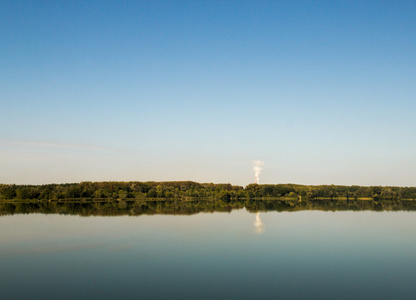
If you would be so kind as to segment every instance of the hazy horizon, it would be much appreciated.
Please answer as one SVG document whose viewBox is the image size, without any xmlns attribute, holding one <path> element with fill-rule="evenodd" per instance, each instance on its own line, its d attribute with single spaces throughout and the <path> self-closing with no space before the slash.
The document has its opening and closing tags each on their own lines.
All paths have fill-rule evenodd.
<svg viewBox="0 0 416 300">
<path fill-rule="evenodd" d="M 134 182 L 177 182 L 195 182 L 201 184 L 230 184 L 234 186 L 240 186 L 244 188 L 252 184 L 257 184 L 253 181 L 245 185 L 238 184 L 234 184 L 230 182 L 222 182 L 208 181 L 200 182 L 193 180 L 188 180 L 184 179 L 185 180 L 126 180 L 106 180 L 98 181 L 86 180 L 75 182 L 50 182 L 37 184 L 27 183 L 8 183 L 0 182 L 0 184 L 23 185 L 52 185 L 57 184 L 55 185 L 68 184 L 79 184 L 85 182 Z M 356 185 L 354 184 L 350 185 L 344 184 L 313 184 L 290 182 L 279 182 L 273 183 L 267 182 L 269 183 L 257 183 L 260 185 L 276 185 L 280 184 L 285 185 L 289 185 L 294 184 L 292 185 L 307 186 L 329 186 L 333 185 L 338 186 L 355 186 L 366 187 L 383 186 L 381 185 Z M 393 185 L 386 185 L 382 187 L 416 187 L 416 185 L 403 186 Z"/>
</svg>

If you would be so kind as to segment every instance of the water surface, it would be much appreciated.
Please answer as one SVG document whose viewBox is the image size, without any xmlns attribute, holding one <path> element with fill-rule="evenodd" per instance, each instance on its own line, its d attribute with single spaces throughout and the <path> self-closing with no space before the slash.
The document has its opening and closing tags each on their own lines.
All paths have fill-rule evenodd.
<svg viewBox="0 0 416 300">
<path fill-rule="evenodd" d="M 65 299 L 118 298 L 163 299 L 227 299 L 306 299 L 414 299 L 416 295 L 416 233 L 416 214 L 411 211 L 321 211 L 317 210 L 285 211 L 263 211 L 258 214 L 241 207 L 223 212 L 205 212 L 188 215 L 180 212 L 176 215 L 168 214 L 155 214 L 83 217 L 78 215 L 42 214 L 16 214 L 0 216 L 0 290 L 2 299 L 37 299 L 54 298 Z"/>
</svg>

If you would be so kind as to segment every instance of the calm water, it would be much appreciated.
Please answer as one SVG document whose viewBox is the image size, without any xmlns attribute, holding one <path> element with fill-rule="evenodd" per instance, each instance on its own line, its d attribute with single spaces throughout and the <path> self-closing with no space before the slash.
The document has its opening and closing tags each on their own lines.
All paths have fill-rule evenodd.
<svg viewBox="0 0 416 300">
<path fill-rule="evenodd" d="M 400 211 L 393 212 L 357 211 L 309 211 L 285 212 L 269 211 L 256 214 L 243 208 L 225 212 L 200 213 L 189 215 L 91 216 L 48 214 L 17 214 L 0 216 L 0 299 L 121 299 L 125 298 L 144 299 L 388 299 L 416 299 L 416 212 Z"/>
</svg>

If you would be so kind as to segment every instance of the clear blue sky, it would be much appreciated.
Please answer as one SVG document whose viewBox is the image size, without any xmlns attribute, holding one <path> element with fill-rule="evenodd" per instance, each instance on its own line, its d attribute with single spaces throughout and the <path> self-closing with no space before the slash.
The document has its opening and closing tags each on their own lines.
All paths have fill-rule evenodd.
<svg viewBox="0 0 416 300">
<path fill-rule="evenodd" d="M 253 182 L 253 160 L 263 160 L 265 165 L 260 176 L 261 183 L 337 184 L 416 186 L 416 170 L 416 1 L 9 1 L 0 1 L 0 182 L 30 184 L 111 180 L 192 180 L 202 182 L 226 182 L 243 185 Z"/>
</svg>

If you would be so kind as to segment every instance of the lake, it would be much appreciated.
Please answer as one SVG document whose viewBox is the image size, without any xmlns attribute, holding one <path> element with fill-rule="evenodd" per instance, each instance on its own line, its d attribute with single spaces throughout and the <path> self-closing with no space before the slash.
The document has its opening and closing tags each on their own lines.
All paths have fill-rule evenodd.
<svg viewBox="0 0 416 300">
<path fill-rule="evenodd" d="M 0 299 L 121 299 L 125 298 L 144 299 L 399 299 L 416 299 L 416 213 L 413 202 L 329 201 L 324 202 L 254 201 L 224 203 L 204 201 L 127 202 L 121 201 L 98 203 L 5 203 L 0 206 Z"/>
</svg>

